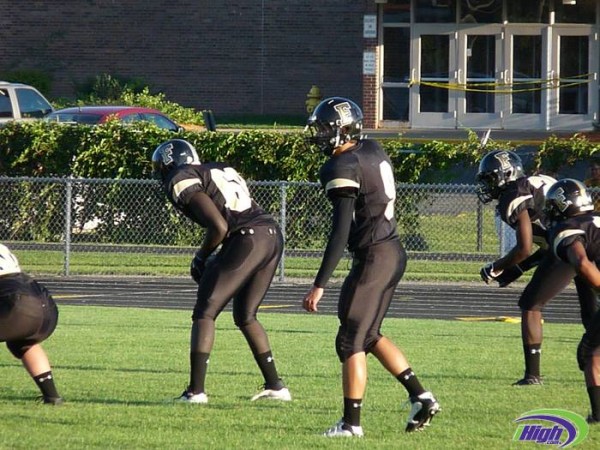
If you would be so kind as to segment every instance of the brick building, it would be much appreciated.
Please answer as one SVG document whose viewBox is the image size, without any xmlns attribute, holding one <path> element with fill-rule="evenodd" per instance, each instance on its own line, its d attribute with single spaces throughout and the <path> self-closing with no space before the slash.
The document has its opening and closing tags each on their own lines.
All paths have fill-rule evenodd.
<svg viewBox="0 0 600 450">
<path fill-rule="evenodd" d="M 164 92 L 170 100 L 199 109 L 212 109 L 217 114 L 273 114 L 306 115 L 305 104 L 306 96 L 312 85 L 318 85 L 323 95 L 343 95 L 359 99 L 362 93 L 361 79 L 363 14 L 368 11 L 375 12 L 376 6 L 372 0 L 345 1 L 335 0 L 316 1 L 280 0 L 225 0 L 221 1 L 195 0 L 79 0 L 27 1 L 27 7 L 15 7 L 15 2 L 0 0 L 3 12 L 0 16 L 0 40 L 3 44 L 0 72 L 21 69 L 37 69 L 49 72 L 53 76 L 52 96 L 74 96 L 76 84 L 103 73 L 141 79 L 154 89 Z"/>
<path fill-rule="evenodd" d="M 103 73 L 142 80 L 154 90 L 164 92 L 170 100 L 198 109 L 211 109 L 217 114 L 268 114 L 306 116 L 305 98 L 312 85 L 318 86 L 323 97 L 337 95 L 353 98 L 364 108 L 367 128 L 416 128 L 573 129 L 589 129 L 598 119 L 598 96 L 600 0 L 319 0 L 225 0 L 219 1 L 195 0 L 65 0 L 16 2 L 1 0 L 0 40 L 3 44 L 0 73 L 25 69 L 43 70 L 53 76 L 52 96 L 72 97 L 78 84 Z"/>
</svg>

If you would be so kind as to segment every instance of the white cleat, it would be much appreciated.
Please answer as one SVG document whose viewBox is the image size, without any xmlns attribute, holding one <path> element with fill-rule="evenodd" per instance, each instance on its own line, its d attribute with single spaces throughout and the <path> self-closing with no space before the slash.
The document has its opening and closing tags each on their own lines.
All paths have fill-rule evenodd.
<svg viewBox="0 0 600 450">
<path fill-rule="evenodd" d="M 353 426 L 346 424 L 341 418 L 334 426 L 323 433 L 323 436 L 328 437 L 363 437 L 364 435 L 363 430 L 361 426 Z"/>
<path fill-rule="evenodd" d="M 181 396 L 176 398 L 175 401 L 183 403 L 196 404 L 204 404 L 208 403 L 208 398 L 206 394 L 202 393 L 194 394 L 186 389 L 181 395 Z"/>
<path fill-rule="evenodd" d="M 421 431 L 425 429 L 425 427 L 429 426 L 434 415 L 441 411 L 440 405 L 431 392 L 428 391 L 416 397 L 410 397 L 409 401 L 411 405 L 411 410 L 409 414 L 405 431 L 408 432 Z"/>
<path fill-rule="evenodd" d="M 261 399 L 269 399 L 283 401 L 291 401 L 292 399 L 289 389 L 285 387 L 278 390 L 266 389 L 258 393 L 251 398 L 251 401 L 255 401 Z"/>
</svg>

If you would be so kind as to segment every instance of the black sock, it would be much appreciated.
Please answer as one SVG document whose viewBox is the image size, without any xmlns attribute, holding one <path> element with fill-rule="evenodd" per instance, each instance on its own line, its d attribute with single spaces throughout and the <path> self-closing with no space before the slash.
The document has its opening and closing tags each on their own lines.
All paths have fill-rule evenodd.
<svg viewBox="0 0 600 450">
<path fill-rule="evenodd" d="M 278 375 L 273 357 L 271 351 L 269 351 L 255 356 L 255 359 L 260 369 L 265 381 L 265 388 L 270 389 L 277 390 L 281 389 L 285 386 L 281 380 Z"/>
<path fill-rule="evenodd" d="M 52 373 L 53 372 L 49 371 L 32 377 L 44 397 L 52 397 L 56 398 L 60 397 L 55 386 Z"/>
<path fill-rule="evenodd" d="M 590 401 L 591 407 L 591 413 L 592 417 L 596 420 L 600 420 L 600 386 L 591 386 L 586 388 L 587 390 Z"/>
<path fill-rule="evenodd" d="M 542 344 L 533 344 L 529 345 L 525 344 L 523 347 L 524 351 L 525 363 L 525 371 L 527 375 L 538 377 L 540 376 L 541 345 Z"/>
<path fill-rule="evenodd" d="M 210 353 L 191 352 L 190 355 L 190 384 L 188 388 L 193 394 L 205 393 L 205 382 L 208 366 Z"/>
<path fill-rule="evenodd" d="M 343 420 L 345 424 L 353 426 L 360 426 L 360 419 L 362 404 L 362 399 L 352 399 L 344 397 L 344 411 Z"/>
<path fill-rule="evenodd" d="M 398 375 L 396 377 L 405 388 L 408 392 L 411 397 L 414 397 L 426 392 L 422 386 L 420 382 L 410 367 Z"/>
</svg>

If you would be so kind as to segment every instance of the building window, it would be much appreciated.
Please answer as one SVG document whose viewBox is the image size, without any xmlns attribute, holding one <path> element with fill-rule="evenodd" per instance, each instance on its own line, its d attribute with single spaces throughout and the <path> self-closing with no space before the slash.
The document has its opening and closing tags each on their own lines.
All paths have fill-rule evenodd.
<svg viewBox="0 0 600 450">
<path fill-rule="evenodd" d="M 514 44 L 513 54 L 514 64 L 512 75 L 513 79 L 512 113 L 539 114 L 541 110 L 541 88 L 542 40 L 540 35 L 518 35 L 513 38 Z"/>
<path fill-rule="evenodd" d="M 508 22 L 513 23 L 549 23 L 549 14 L 548 1 L 509 1 L 507 4 L 507 14 Z"/>
<path fill-rule="evenodd" d="M 461 0 L 460 21 L 462 23 L 502 23 L 502 8 L 503 0 Z"/>
<path fill-rule="evenodd" d="M 456 23 L 456 4 L 455 0 L 415 0 L 415 19 L 417 23 Z"/>
<path fill-rule="evenodd" d="M 411 0 L 388 0 L 388 2 L 383 5 L 383 24 L 394 23 L 410 23 L 410 6 Z"/>
<path fill-rule="evenodd" d="M 559 0 L 555 0 L 555 23 L 579 23 L 594 24 L 596 21 L 596 0 L 576 0 L 576 4 L 564 4 Z"/>
<path fill-rule="evenodd" d="M 383 76 L 383 120 L 407 121 L 409 112 L 409 100 L 410 62 L 410 27 L 384 27 L 384 46 L 383 57 L 384 61 Z"/>
<path fill-rule="evenodd" d="M 562 36 L 560 39 L 560 55 L 559 114 L 588 114 L 588 62 L 589 40 L 588 36 Z"/>
</svg>

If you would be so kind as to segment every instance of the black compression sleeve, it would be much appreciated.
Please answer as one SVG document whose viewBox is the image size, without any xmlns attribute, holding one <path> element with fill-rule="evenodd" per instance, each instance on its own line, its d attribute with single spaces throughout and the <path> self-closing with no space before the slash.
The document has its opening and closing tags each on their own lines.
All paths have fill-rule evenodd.
<svg viewBox="0 0 600 450">
<path fill-rule="evenodd" d="M 318 287 L 324 287 L 333 273 L 342 256 L 348 241 L 355 205 L 355 198 L 347 197 L 336 197 L 332 199 L 333 207 L 333 214 L 332 227 L 324 254 L 322 262 L 314 283 Z"/>
<path fill-rule="evenodd" d="M 191 197 L 187 208 L 192 219 L 206 229 L 205 237 L 201 246 L 197 253 L 203 259 L 207 258 L 223 240 L 226 236 L 228 230 L 227 223 L 213 202 L 207 194 L 197 192 Z"/>
</svg>

